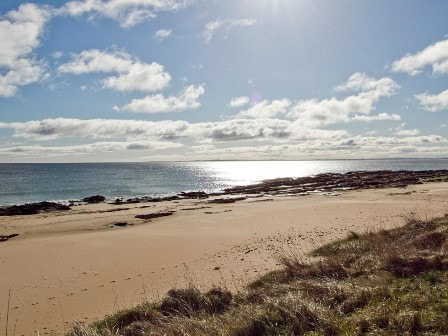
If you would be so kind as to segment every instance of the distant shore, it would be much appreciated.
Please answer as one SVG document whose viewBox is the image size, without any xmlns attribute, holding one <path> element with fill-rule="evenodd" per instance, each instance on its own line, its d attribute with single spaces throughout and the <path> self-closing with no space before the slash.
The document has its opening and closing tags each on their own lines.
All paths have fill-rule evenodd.
<svg viewBox="0 0 448 336">
<path fill-rule="evenodd" d="M 448 205 L 447 170 L 419 172 L 363 172 L 344 174 L 326 174 L 296 179 L 279 179 L 254 185 L 226 189 L 219 193 L 180 194 L 173 200 L 152 199 L 124 200 L 115 204 L 104 202 L 74 206 L 69 209 L 28 215 L 0 216 L 0 235 L 13 237 L 0 242 L 0 261 L 2 269 L 0 280 L 0 302 L 7 302 L 9 288 L 11 292 L 10 322 L 17 320 L 17 334 L 32 335 L 67 331 L 70 322 L 74 320 L 92 322 L 120 308 L 131 307 L 147 298 L 157 299 L 172 287 L 181 286 L 193 279 L 197 285 L 207 288 L 214 284 L 225 284 L 230 290 L 236 290 L 259 275 L 278 268 L 276 257 L 284 250 L 294 249 L 302 253 L 331 240 L 343 237 L 350 231 L 361 232 L 404 224 L 404 217 L 410 215 L 426 218 L 445 215 Z M 5 322 L 5 311 L 0 309 L 0 326 Z"/>
</svg>

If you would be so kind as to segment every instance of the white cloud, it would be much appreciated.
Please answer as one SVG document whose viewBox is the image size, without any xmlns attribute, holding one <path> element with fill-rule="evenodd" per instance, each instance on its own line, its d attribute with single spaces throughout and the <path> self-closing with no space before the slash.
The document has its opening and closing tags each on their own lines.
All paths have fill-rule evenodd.
<svg viewBox="0 0 448 336">
<path fill-rule="evenodd" d="M 396 61 L 392 65 L 392 71 L 397 72 L 403 72 L 408 74 L 414 76 L 422 72 L 423 69 L 427 66 L 432 67 L 433 74 L 440 75 L 448 74 L 448 40 L 443 40 L 437 42 L 414 54 L 408 54 L 402 58 Z"/>
<path fill-rule="evenodd" d="M 322 100 L 312 99 L 300 100 L 295 102 L 286 98 L 278 100 L 269 101 L 265 100 L 251 106 L 246 110 L 241 111 L 237 116 L 239 118 L 273 118 L 279 116 L 284 116 L 295 121 L 305 127 L 310 127 L 314 128 L 337 123 L 343 123 L 351 121 L 366 121 L 364 122 L 387 120 L 400 120 L 400 116 L 396 114 L 381 113 L 377 115 L 370 115 L 375 109 L 375 104 L 380 98 L 392 96 L 397 93 L 399 86 L 390 78 L 375 79 L 367 76 L 361 73 L 356 73 L 350 77 L 347 82 L 335 88 L 338 91 L 355 91 L 358 93 L 341 99 L 334 97 Z"/>
<path fill-rule="evenodd" d="M 102 87 L 120 91 L 155 91 L 163 89 L 169 84 L 171 77 L 165 70 L 163 66 L 155 62 L 148 64 L 132 58 L 128 53 L 121 51 L 108 52 L 95 49 L 82 51 L 82 52 L 73 56 L 71 62 L 60 65 L 58 68 L 58 73 L 68 73 L 77 75 L 91 73 L 115 73 L 118 75 L 107 77 L 101 81 Z"/>
<path fill-rule="evenodd" d="M 406 123 L 402 122 L 404 123 L 402 123 L 399 125 L 398 126 L 389 128 L 389 131 L 399 131 L 404 129 L 406 125 Z"/>
<path fill-rule="evenodd" d="M 415 96 L 419 103 L 422 107 L 424 109 L 431 112 L 437 112 L 448 109 L 448 90 L 447 90 L 435 95 L 433 95 L 426 93 L 419 94 Z"/>
<path fill-rule="evenodd" d="M 60 11 L 61 13 L 73 16 L 88 15 L 101 15 L 117 21 L 124 27 L 130 27 L 149 19 L 154 19 L 158 12 L 179 10 L 186 7 L 195 2 L 194 0 L 74 0 L 65 4 Z"/>
<path fill-rule="evenodd" d="M 221 30 L 224 31 L 226 38 L 231 29 L 239 27 L 247 27 L 255 25 L 257 21 L 253 19 L 231 19 L 227 20 L 217 19 L 206 24 L 202 33 L 201 32 L 201 37 L 204 43 L 208 44 L 213 38 L 217 31 Z"/>
<path fill-rule="evenodd" d="M 72 61 L 68 63 L 63 64 L 58 67 L 58 72 L 74 74 L 78 75 L 90 73 L 108 73 L 112 72 L 123 73 L 128 71 L 134 63 L 132 57 L 128 53 L 121 51 L 108 52 L 95 49 L 86 50 L 72 56 Z"/>
<path fill-rule="evenodd" d="M 134 99 L 128 104 L 119 109 L 136 113 L 163 113 L 174 112 L 191 109 L 195 109 L 201 106 L 201 104 L 198 100 L 205 92 L 204 85 L 194 86 L 195 85 L 190 85 L 183 90 L 178 96 L 172 96 L 166 97 L 161 94 L 151 95 L 141 99 Z"/>
<path fill-rule="evenodd" d="M 396 114 L 381 113 L 377 115 L 355 115 L 355 116 L 351 118 L 351 120 L 356 121 L 363 121 L 367 122 L 376 121 L 385 121 L 390 120 L 397 121 L 401 120 L 401 116 Z"/>
<path fill-rule="evenodd" d="M 401 124 L 395 127 L 390 128 L 389 130 L 393 132 L 395 132 L 396 135 L 401 136 L 413 136 L 418 135 L 421 133 L 419 129 L 416 128 L 412 129 L 406 129 L 406 123 L 401 123 Z"/>
<path fill-rule="evenodd" d="M 215 141 L 230 141 L 258 139 L 287 138 L 290 134 L 288 128 L 291 124 L 289 121 L 276 119 L 261 119 L 235 119 L 223 121 L 193 124 L 191 125 L 190 134 L 197 137 Z"/>
<path fill-rule="evenodd" d="M 18 87 L 38 82 L 48 77 L 45 70 L 45 66 L 43 62 L 39 62 L 24 58 L 16 61 L 13 68 L 11 68 L 4 74 L 0 76 L 0 96 L 6 97 L 10 97 L 16 95 L 18 91 Z"/>
<path fill-rule="evenodd" d="M 41 35 L 45 26 L 49 19 L 49 12 L 45 8 L 32 4 L 21 4 L 17 10 L 6 13 L 5 18 L 0 21 L 0 38 L 2 42 L 2 48 L 0 48 L 0 65 L 5 66 L 12 67 L 17 60 L 29 55 L 35 48 L 39 46 Z"/>
<path fill-rule="evenodd" d="M 52 57 L 55 59 L 59 59 L 60 58 L 65 54 L 61 51 L 56 51 L 52 53 Z"/>
<path fill-rule="evenodd" d="M 376 79 L 368 76 L 364 73 L 358 73 L 351 75 L 347 82 L 340 85 L 335 88 L 336 91 L 344 91 L 365 92 L 369 92 L 373 93 L 377 96 L 389 96 L 393 95 L 398 91 L 399 87 L 397 83 L 389 77 L 385 77 L 380 79 Z"/>
<path fill-rule="evenodd" d="M 241 97 L 232 98 L 228 106 L 232 108 L 241 107 L 248 104 L 250 102 L 250 98 L 245 96 L 241 96 Z"/>
<path fill-rule="evenodd" d="M 396 135 L 403 136 L 412 136 L 419 135 L 421 131 L 415 128 L 416 129 L 411 129 L 405 130 L 407 129 L 400 130 L 396 132 Z"/>
<path fill-rule="evenodd" d="M 291 101 L 285 98 L 285 99 L 269 101 L 268 100 L 264 100 L 258 103 L 253 105 L 248 109 L 239 113 L 237 117 L 244 118 L 272 118 L 276 116 L 286 114 L 291 106 Z"/>
<path fill-rule="evenodd" d="M 143 91 L 155 91 L 164 89 L 171 80 L 171 76 L 165 71 L 163 66 L 155 62 L 148 64 L 138 62 L 133 64 L 127 72 L 123 74 L 119 74 L 118 76 L 112 76 L 104 79 L 103 84 L 107 88 L 119 91 L 132 91 L 136 90 Z"/>
<path fill-rule="evenodd" d="M 162 29 L 154 33 L 153 38 L 159 42 L 163 41 L 164 39 L 168 37 L 172 34 L 172 30 L 168 30 Z"/>
<path fill-rule="evenodd" d="M 14 96 L 18 91 L 19 87 L 40 81 L 44 79 L 48 76 L 45 70 L 45 63 L 34 58 L 32 54 L 33 50 L 38 47 L 40 43 L 40 39 L 46 25 L 50 18 L 50 11 L 48 8 L 29 3 L 20 5 L 18 10 L 8 12 L 0 22 L 0 39 L 1 43 L 0 52 L 0 96 L 7 97 Z"/>
</svg>

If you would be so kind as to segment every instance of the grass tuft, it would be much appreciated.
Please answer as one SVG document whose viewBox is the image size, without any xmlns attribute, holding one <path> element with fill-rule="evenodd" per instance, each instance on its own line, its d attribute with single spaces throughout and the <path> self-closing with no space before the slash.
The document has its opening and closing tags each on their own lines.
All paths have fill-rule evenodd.
<svg viewBox="0 0 448 336">
<path fill-rule="evenodd" d="M 232 295 L 229 291 L 218 288 L 214 288 L 203 295 L 198 289 L 192 287 L 185 289 L 174 289 L 170 290 L 165 298 L 162 302 L 160 308 L 161 311 L 165 316 L 170 315 L 181 315 L 190 317 L 196 313 L 202 311 L 211 314 L 222 313 L 228 308 L 232 301 Z"/>
</svg>

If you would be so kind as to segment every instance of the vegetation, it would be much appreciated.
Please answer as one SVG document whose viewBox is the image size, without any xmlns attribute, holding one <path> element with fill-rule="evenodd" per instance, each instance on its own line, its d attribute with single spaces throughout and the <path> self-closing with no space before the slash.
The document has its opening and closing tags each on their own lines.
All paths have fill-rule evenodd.
<svg viewBox="0 0 448 336">
<path fill-rule="evenodd" d="M 225 289 L 215 288 L 205 294 L 193 287 L 182 290 L 171 290 L 161 303 L 147 304 L 118 313 L 90 326 L 75 325 L 68 336 L 97 336 L 120 335 L 126 336 L 149 335 L 228 335 L 237 336 L 302 335 L 440 335 L 448 333 L 448 216 L 428 221 L 409 219 L 405 226 L 392 230 L 360 234 L 352 233 L 346 238 L 324 246 L 316 250 L 306 259 L 295 255 L 286 255 L 281 258 L 284 269 L 267 274 L 248 286 L 244 292 L 233 295 Z"/>
</svg>

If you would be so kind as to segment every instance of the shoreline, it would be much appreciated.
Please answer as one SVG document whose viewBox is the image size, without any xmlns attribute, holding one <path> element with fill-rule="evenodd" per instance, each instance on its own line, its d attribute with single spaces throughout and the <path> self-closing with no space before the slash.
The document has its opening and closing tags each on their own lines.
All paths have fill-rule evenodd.
<svg viewBox="0 0 448 336">
<path fill-rule="evenodd" d="M 182 287 L 192 279 L 201 289 L 220 284 L 236 292 L 258 276 L 278 268 L 277 256 L 286 250 L 294 249 L 301 255 L 322 244 L 346 236 L 349 231 L 360 232 L 395 227 L 404 223 L 405 216 L 414 215 L 423 218 L 444 215 L 448 210 L 448 182 L 437 182 L 332 192 L 310 192 L 307 197 L 290 191 L 290 186 L 281 187 L 286 180 L 276 180 L 264 194 L 244 194 L 245 199 L 230 203 L 209 203 L 210 200 L 224 198 L 220 196 L 117 205 L 102 203 L 76 206 L 67 211 L 40 213 L 36 215 L 0 217 L 0 234 L 21 234 L 0 244 L 0 262 L 5 275 L 0 280 L 0 302 L 7 302 L 8 289 L 12 291 L 10 321 L 17 319 L 17 335 L 64 333 L 72 321 L 93 322 L 118 309 L 131 307 L 145 299 L 157 299 L 172 287 Z M 0 325 L 4 324 L 5 312 L 0 309 Z M 225 198 L 239 197 L 233 189 Z M 153 214 L 169 214 L 155 218 Z M 135 217 L 142 215 L 149 219 Z"/>
<path fill-rule="evenodd" d="M 370 189 L 392 187 L 404 187 L 415 184 L 443 181 L 448 182 L 448 170 L 420 170 L 416 171 L 402 170 L 379 170 L 377 171 L 353 171 L 345 173 L 325 173 L 301 177 L 282 177 L 274 179 L 269 179 L 244 185 L 239 185 L 225 188 L 215 191 L 208 192 L 201 190 L 191 190 L 176 192 L 160 195 L 146 195 L 129 197 L 119 196 L 108 197 L 101 195 L 91 195 L 81 199 L 53 200 L 47 200 L 14 204 L 0 205 L 0 217 L 3 209 L 20 206 L 33 206 L 46 203 L 65 205 L 69 207 L 90 204 L 104 203 L 118 205 L 166 201 L 174 201 L 186 199 L 203 199 L 220 196 L 262 194 L 276 195 L 281 194 L 306 194 L 320 192 L 337 192 L 349 190 Z M 38 212 L 50 212 L 61 209 L 51 210 Z M 101 198 L 98 202 L 95 198 Z"/>
</svg>

